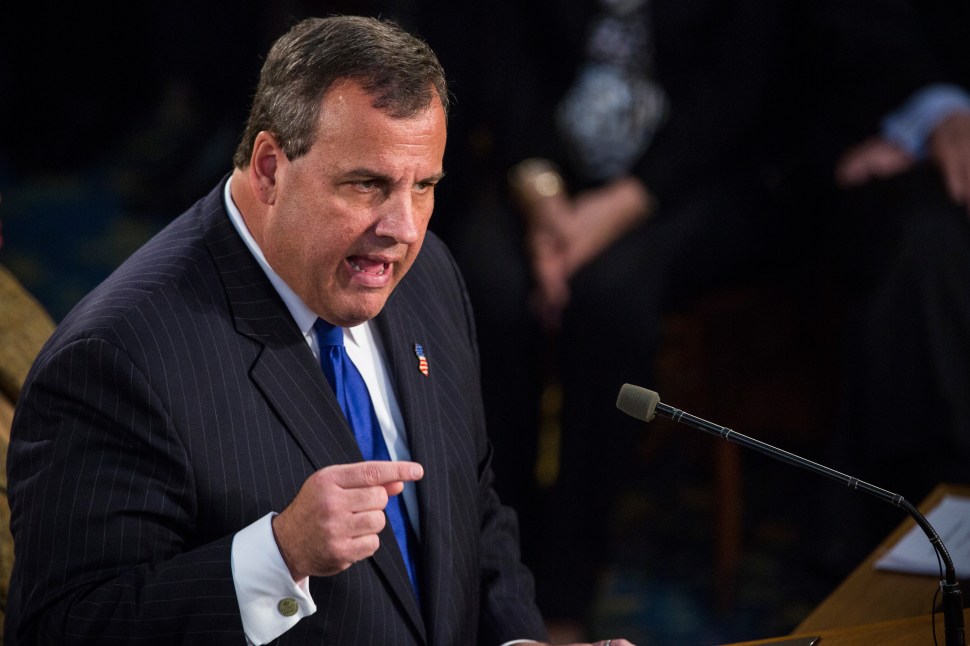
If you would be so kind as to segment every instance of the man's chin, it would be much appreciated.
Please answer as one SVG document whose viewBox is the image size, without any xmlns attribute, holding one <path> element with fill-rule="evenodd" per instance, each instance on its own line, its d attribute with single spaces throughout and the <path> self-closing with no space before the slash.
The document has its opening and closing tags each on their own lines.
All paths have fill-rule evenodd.
<svg viewBox="0 0 970 646">
<path fill-rule="evenodd" d="M 335 304 L 329 309 L 329 313 L 335 320 L 325 317 L 329 322 L 342 327 L 354 327 L 374 318 L 381 312 L 387 301 L 389 293 L 372 293 L 350 297 L 342 303 Z"/>
</svg>

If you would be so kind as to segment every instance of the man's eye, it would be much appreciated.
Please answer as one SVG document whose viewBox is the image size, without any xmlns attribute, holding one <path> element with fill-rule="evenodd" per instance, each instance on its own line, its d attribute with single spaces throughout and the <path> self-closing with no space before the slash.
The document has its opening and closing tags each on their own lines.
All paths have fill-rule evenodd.
<svg viewBox="0 0 970 646">
<path fill-rule="evenodd" d="M 376 189 L 378 185 L 377 181 L 372 179 L 368 179 L 364 180 L 358 180 L 353 183 L 358 188 L 362 190 L 369 191 Z"/>
</svg>

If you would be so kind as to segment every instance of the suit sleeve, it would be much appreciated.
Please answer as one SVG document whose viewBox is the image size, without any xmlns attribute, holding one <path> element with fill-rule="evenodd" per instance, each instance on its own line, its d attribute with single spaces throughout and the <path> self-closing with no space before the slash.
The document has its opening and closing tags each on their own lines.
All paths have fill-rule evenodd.
<svg viewBox="0 0 970 646">
<path fill-rule="evenodd" d="M 25 387 L 12 430 L 8 467 L 17 564 L 14 586 L 19 591 L 8 612 L 7 636 L 16 644 L 208 643 L 245 644 L 230 568 L 231 535 L 197 544 L 192 540 L 196 513 L 195 483 L 190 458 L 174 430 L 159 393 L 154 391 L 151 379 L 124 352 L 101 339 L 80 339 L 42 356 Z"/>
</svg>

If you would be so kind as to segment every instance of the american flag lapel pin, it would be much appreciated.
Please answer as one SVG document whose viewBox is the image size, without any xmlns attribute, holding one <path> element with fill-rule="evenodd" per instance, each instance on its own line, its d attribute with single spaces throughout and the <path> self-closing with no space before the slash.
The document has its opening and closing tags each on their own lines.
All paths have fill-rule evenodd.
<svg viewBox="0 0 970 646">
<path fill-rule="evenodd" d="M 415 354 L 418 359 L 418 370 L 425 376 L 429 376 L 429 365 L 422 345 L 415 343 L 414 348 Z"/>
</svg>

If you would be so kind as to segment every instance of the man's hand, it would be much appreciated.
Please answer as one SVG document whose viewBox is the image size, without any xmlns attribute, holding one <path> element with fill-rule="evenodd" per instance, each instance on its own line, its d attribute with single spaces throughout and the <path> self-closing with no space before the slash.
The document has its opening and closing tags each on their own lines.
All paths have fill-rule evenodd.
<svg viewBox="0 0 970 646">
<path fill-rule="evenodd" d="M 307 479 L 290 505 L 272 520 L 274 535 L 284 560 L 294 580 L 298 581 L 310 575 L 331 576 L 374 554 L 379 546 L 378 534 L 386 524 L 384 510 L 390 496 L 400 494 L 406 481 L 416 481 L 423 477 L 423 468 L 415 462 L 370 461 L 326 467 L 314 473 Z"/>
<path fill-rule="evenodd" d="M 558 194 L 533 201 L 524 209 L 527 225 L 526 244 L 536 285 L 533 301 L 533 307 L 542 324 L 548 329 L 558 329 L 560 315 L 569 300 L 569 274 L 566 263 L 569 240 L 569 228 L 572 217 L 573 204 L 565 195 Z"/>
<path fill-rule="evenodd" d="M 936 127 L 930 139 L 930 155 L 939 168 L 945 182 L 950 198 L 957 203 L 965 206 L 970 212 L 970 112 L 961 111 L 950 114 Z"/>
<path fill-rule="evenodd" d="M 611 245 L 652 214 L 654 205 L 652 196 L 637 179 L 626 177 L 604 186 L 582 192 L 572 200 L 560 194 L 532 201 L 524 207 L 527 225 L 527 243 L 537 286 L 535 308 L 545 326 L 554 329 L 558 326 L 561 314 L 570 299 L 569 280 L 584 266 L 599 256 Z"/>
<path fill-rule="evenodd" d="M 654 198 L 639 180 L 631 177 L 624 177 L 601 187 L 582 192 L 575 198 L 573 216 L 566 231 L 568 240 L 566 266 L 569 277 L 600 256 L 613 244 L 625 235 L 638 224 L 652 215 L 654 208 Z"/>
<path fill-rule="evenodd" d="M 837 184 L 843 187 L 859 186 L 877 178 L 888 178 L 908 170 L 914 163 L 913 157 L 897 145 L 881 137 L 874 137 L 849 149 L 836 164 L 835 177 Z"/>
</svg>

